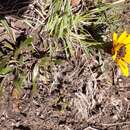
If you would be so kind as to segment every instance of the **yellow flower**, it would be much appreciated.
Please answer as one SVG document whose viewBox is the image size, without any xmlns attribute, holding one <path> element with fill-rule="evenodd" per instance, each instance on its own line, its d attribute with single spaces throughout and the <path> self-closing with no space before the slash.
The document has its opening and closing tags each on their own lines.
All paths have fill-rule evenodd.
<svg viewBox="0 0 130 130">
<path fill-rule="evenodd" d="M 117 33 L 113 33 L 113 42 L 112 53 L 112 57 L 115 62 L 116 62 L 120 69 L 123 75 L 127 77 L 129 74 L 128 64 L 130 64 L 130 34 L 128 34 L 125 30 L 118 38 Z"/>
</svg>

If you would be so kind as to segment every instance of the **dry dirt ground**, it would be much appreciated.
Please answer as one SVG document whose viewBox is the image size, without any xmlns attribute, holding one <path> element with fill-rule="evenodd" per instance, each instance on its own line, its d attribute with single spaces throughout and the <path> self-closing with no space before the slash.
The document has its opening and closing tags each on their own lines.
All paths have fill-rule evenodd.
<svg viewBox="0 0 130 130">
<path fill-rule="evenodd" d="M 13 66 L 13 71 L 5 76 L 1 76 L 0 78 L 3 89 L 0 102 L 0 130 L 130 130 L 130 77 L 126 78 L 122 77 L 112 60 L 110 54 L 108 54 L 102 50 L 94 50 L 87 56 L 82 52 L 81 48 L 77 46 L 75 56 L 67 60 L 64 51 L 55 51 L 52 55 L 52 59 L 48 55 L 48 47 L 50 43 L 52 43 L 53 39 L 49 38 L 46 32 L 42 32 L 40 27 L 33 29 L 23 22 L 23 20 L 8 16 L 7 19 L 16 36 L 16 43 L 15 50 L 19 47 L 20 42 L 25 40 L 30 35 L 34 36 L 33 48 L 29 49 L 25 47 L 20 48 L 20 54 L 14 56 L 16 53 L 4 45 L 11 40 L 7 35 L 5 35 L 3 27 L 0 28 L 0 56 L 2 64 L 5 62 Z M 23 83 L 20 89 L 16 88 L 14 81 L 16 80 L 19 75 L 24 73 L 26 75 Z M 124 24 L 129 27 L 130 21 L 128 18 L 130 14 L 129 6 L 121 17 Z M 30 11 L 30 16 L 37 17 L 36 13 Z M 24 63 L 19 61 L 21 56 Z M 1 1 L 5 7 L 4 2 L 0 0 Z M 16 12 L 15 11 L 12 13 L 16 14 Z M 34 77 L 36 81 L 33 81 Z M 22 11 L 23 7 L 20 8 Z M 33 7 L 31 7 L 32 11 Z"/>
</svg>

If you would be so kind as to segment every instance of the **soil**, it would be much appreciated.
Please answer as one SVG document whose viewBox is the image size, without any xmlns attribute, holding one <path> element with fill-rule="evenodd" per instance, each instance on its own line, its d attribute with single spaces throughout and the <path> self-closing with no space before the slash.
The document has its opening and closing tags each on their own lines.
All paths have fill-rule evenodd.
<svg viewBox="0 0 130 130">
<path fill-rule="evenodd" d="M 23 22 L 23 20 L 15 18 L 7 14 L 8 15 L 7 19 L 16 36 L 16 50 L 22 40 L 23 41 L 30 35 L 34 36 L 33 47 L 32 49 L 24 47 L 20 48 L 20 53 L 15 57 L 15 52 L 6 48 L 5 44 L 9 43 L 10 39 L 5 32 L 4 28 L 0 27 L 0 50 L 2 54 L 1 62 L 7 62 L 13 66 L 14 70 L 5 76 L 0 76 L 2 91 L 3 89 L 0 102 L 0 130 L 130 130 L 130 77 L 126 78 L 121 76 L 120 72 L 112 60 L 110 54 L 104 52 L 104 50 L 96 51 L 96 55 L 94 50 L 87 56 L 82 51 L 82 49 L 78 46 L 76 47 L 75 56 L 67 59 L 63 50 L 56 50 L 51 55 L 51 59 L 48 52 L 49 44 L 52 43 L 52 47 L 54 39 L 49 37 L 46 32 L 42 31 L 42 27 L 34 28 L 33 29 Z M 20 76 L 25 74 L 25 82 L 17 88 L 15 82 L 20 72 Z M 129 14 L 129 8 L 127 8 L 122 16 L 122 21 L 126 22 L 125 26 L 129 26 L 129 22 L 127 18 Z M 24 16 L 29 13 L 30 18 L 31 17 L 39 18 L 36 13 L 32 12 L 33 8 L 25 13 Z M 24 64 L 19 61 L 21 55 L 25 62 Z M 14 62 L 17 58 L 18 62 Z M 13 12 L 14 15 L 17 12 Z"/>
</svg>

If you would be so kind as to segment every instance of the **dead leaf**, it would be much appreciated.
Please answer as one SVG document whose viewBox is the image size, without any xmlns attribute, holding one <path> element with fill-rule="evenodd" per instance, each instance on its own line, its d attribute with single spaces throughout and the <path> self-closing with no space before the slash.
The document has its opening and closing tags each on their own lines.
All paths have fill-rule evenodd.
<svg viewBox="0 0 130 130">
<path fill-rule="evenodd" d="M 81 0 L 71 0 L 71 3 L 72 7 L 78 6 Z"/>
<path fill-rule="evenodd" d="M 13 104 L 13 109 L 15 112 L 19 112 L 20 111 L 19 108 L 19 103 L 20 93 L 15 87 L 12 92 L 13 103 L 12 106 Z"/>
</svg>

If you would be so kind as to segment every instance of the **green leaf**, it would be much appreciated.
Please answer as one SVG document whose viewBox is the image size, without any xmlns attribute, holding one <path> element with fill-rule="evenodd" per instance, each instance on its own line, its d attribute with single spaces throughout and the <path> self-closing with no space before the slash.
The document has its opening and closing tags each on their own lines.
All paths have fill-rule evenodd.
<svg viewBox="0 0 130 130">
<path fill-rule="evenodd" d="M 0 73 L 1 75 L 5 75 L 11 72 L 12 70 L 12 68 L 8 66 L 4 68 L 0 68 Z"/>
<path fill-rule="evenodd" d="M 25 41 L 21 42 L 19 48 L 16 48 L 14 57 L 17 58 L 18 55 L 20 54 L 21 50 L 28 49 L 28 50 L 32 49 L 32 45 L 33 39 L 32 37 L 27 37 Z"/>
</svg>

